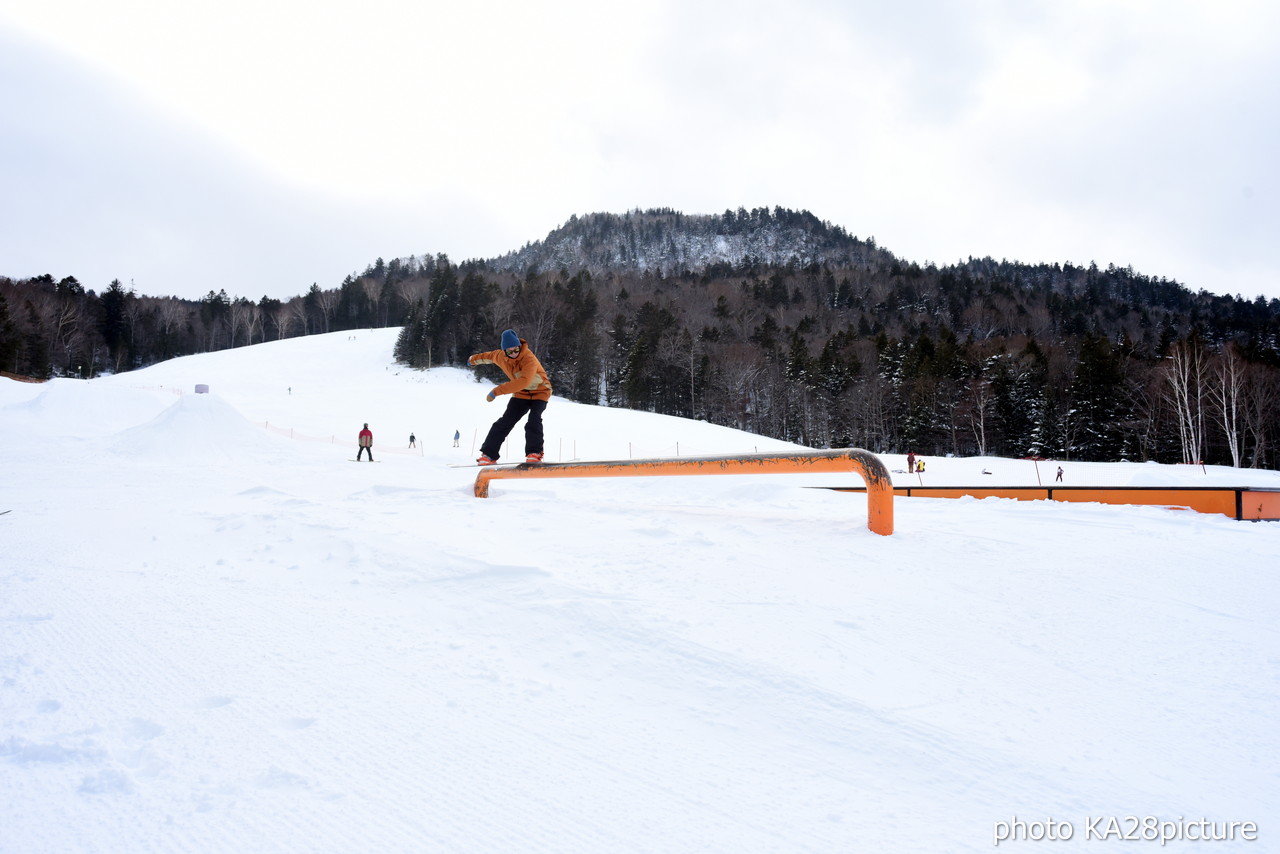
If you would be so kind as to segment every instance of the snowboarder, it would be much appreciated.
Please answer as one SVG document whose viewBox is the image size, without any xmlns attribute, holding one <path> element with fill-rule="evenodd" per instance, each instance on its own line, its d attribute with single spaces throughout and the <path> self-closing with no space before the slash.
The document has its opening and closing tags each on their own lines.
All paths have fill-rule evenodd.
<svg viewBox="0 0 1280 854">
<path fill-rule="evenodd" d="M 411 432 L 409 439 L 409 448 L 416 448 L 416 439 L 415 435 Z"/>
<path fill-rule="evenodd" d="M 1058 466 L 1056 473 L 1056 482 L 1062 482 L 1063 480 L 1064 471 L 1062 467 Z"/>
<path fill-rule="evenodd" d="M 453 447 L 459 447 L 460 431 L 456 430 L 453 439 Z"/>
<path fill-rule="evenodd" d="M 908 452 L 906 459 L 907 459 L 907 470 L 910 472 L 915 472 L 915 464 L 916 458 L 914 452 Z"/>
<path fill-rule="evenodd" d="M 525 463 L 539 463 L 543 460 L 544 444 L 542 416 L 552 392 L 549 379 L 543 367 L 524 339 L 519 338 L 512 329 L 502 332 L 500 349 L 471 355 L 468 360 L 468 365 L 495 364 L 510 378 L 487 393 L 486 400 L 492 402 L 498 395 L 509 394 L 513 395 L 503 415 L 493 424 L 481 447 L 481 454 L 476 460 L 481 465 L 492 465 L 498 460 L 502 444 L 516 423 L 527 414 L 528 418 L 525 428 Z"/>
<path fill-rule="evenodd" d="M 358 435 L 358 444 L 359 448 L 356 461 L 360 461 L 363 454 L 367 451 L 368 455 L 369 461 L 373 462 L 372 451 L 373 437 L 367 423 L 364 423 L 363 428 Z"/>
</svg>

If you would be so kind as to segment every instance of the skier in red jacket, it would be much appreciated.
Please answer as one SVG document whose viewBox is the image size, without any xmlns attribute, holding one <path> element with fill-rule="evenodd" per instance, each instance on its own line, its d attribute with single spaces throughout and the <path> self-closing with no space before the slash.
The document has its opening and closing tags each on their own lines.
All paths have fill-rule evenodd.
<svg viewBox="0 0 1280 854">
<path fill-rule="evenodd" d="M 358 444 L 359 448 L 356 461 L 360 461 L 364 452 L 368 452 L 369 461 L 373 461 L 372 454 L 373 435 L 369 428 L 367 423 L 364 423 L 363 428 L 358 435 Z"/>
</svg>

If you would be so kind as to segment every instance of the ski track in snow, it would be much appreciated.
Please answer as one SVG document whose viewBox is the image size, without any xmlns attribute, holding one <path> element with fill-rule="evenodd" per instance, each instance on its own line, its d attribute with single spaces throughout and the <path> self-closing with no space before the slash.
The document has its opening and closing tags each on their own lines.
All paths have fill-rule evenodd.
<svg viewBox="0 0 1280 854">
<path fill-rule="evenodd" d="M 499 413 L 462 371 L 407 372 L 389 364 L 394 330 L 306 338 L 171 362 L 129 375 L 36 388 L 0 380 L 0 438 L 27 451 L 2 465 L 0 539 L 0 852 L 686 851 L 691 852 L 975 851 L 991 849 L 993 822 L 1012 818 L 1073 820 L 1078 838 L 1053 850 L 1107 848 L 1082 836 L 1089 815 L 1195 816 L 1276 826 L 1278 526 L 1164 510 L 990 500 L 898 500 L 892 538 L 867 531 L 865 495 L 810 489 L 808 479 L 764 476 L 494 482 L 491 499 L 472 498 L 473 471 L 445 467 L 471 452 L 450 447 L 455 428 L 469 438 Z M 549 444 L 608 459 L 677 446 L 690 453 L 782 448 L 784 444 L 680 420 L 555 402 L 548 410 Z M 1113 482 L 1189 478 L 1185 467 L 1069 465 L 1070 476 Z M 931 478 L 988 466 L 1012 482 L 1034 476 L 1023 461 L 930 461 Z M 370 420 L 382 466 L 346 466 L 359 424 Z M 198 381 L 211 383 L 214 395 L 174 394 Z M 262 428 L 267 422 L 297 429 L 293 440 Z M 1213 843 L 1213 850 L 1265 850 L 1245 843 Z M 430 450 L 401 448 L 411 429 Z M 1205 850 L 1177 842 L 1162 851 Z"/>
</svg>

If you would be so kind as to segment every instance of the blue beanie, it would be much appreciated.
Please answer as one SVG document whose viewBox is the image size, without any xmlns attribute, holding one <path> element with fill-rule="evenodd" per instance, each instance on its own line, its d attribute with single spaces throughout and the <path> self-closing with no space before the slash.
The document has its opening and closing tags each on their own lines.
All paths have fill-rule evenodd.
<svg viewBox="0 0 1280 854">
<path fill-rule="evenodd" d="M 513 330 L 507 329 L 502 333 L 501 342 L 501 349 L 505 350 L 513 348 L 520 347 L 521 343 L 519 338 Z"/>
</svg>

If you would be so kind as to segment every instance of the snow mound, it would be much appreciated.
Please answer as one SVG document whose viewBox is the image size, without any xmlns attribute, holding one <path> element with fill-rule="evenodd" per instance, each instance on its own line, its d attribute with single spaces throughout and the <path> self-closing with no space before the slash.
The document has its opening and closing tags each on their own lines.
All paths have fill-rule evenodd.
<svg viewBox="0 0 1280 854">
<path fill-rule="evenodd" d="M 291 447 L 287 441 L 273 436 L 247 420 L 232 406 L 214 394 L 185 395 L 147 423 L 123 431 L 112 437 L 107 446 L 109 452 L 142 459 L 177 459 L 197 461 L 229 461 L 259 454 L 279 457 L 284 448 Z"/>
<path fill-rule="evenodd" d="M 0 410 L 17 403 L 26 402 L 39 395 L 45 387 L 45 383 L 24 382 L 0 376 Z"/>
<path fill-rule="evenodd" d="M 108 435 L 146 422 L 170 404 L 173 395 L 168 392 L 112 386 L 93 381 L 55 379 L 41 385 L 40 393 L 28 400 L 0 408 L 6 422 L 27 430 L 55 436 L 79 436 Z"/>
<path fill-rule="evenodd" d="M 1203 466 L 1192 464 L 1164 465 L 1149 462 L 1140 468 L 1135 466 L 1122 485 L 1137 487 L 1177 487 L 1230 488 L 1249 486 L 1268 488 L 1280 488 L 1280 475 L 1270 470 L 1235 468 L 1223 466 Z"/>
</svg>

